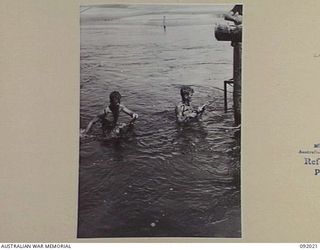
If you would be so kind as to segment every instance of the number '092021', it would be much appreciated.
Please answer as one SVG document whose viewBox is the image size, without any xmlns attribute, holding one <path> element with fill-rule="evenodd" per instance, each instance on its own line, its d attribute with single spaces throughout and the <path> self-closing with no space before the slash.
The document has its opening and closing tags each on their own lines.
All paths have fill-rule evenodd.
<svg viewBox="0 0 320 250">
<path fill-rule="evenodd" d="M 305 249 L 312 249 L 317 248 L 317 244 L 300 244 L 300 246 L 299 244 L 300 248 Z"/>
</svg>

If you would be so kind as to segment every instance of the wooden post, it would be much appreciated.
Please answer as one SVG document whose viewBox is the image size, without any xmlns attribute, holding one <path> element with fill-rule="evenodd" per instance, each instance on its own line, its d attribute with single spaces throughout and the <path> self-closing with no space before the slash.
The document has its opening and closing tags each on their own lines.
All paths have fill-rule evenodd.
<svg viewBox="0 0 320 250">
<path fill-rule="evenodd" d="M 226 114 L 227 112 L 227 83 L 228 82 L 224 81 L 224 110 Z"/>
<path fill-rule="evenodd" d="M 234 52 L 233 60 L 234 58 L 233 77 L 234 81 L 233 88 L 233 93 L 234 111 L 234 115 L 235 125 L 237 126 L 242 123 L 241 122 L 241 76 L 242 62 L 241 64 L 242 43 L 240 42 L 233 42 Z"/>
<path fill-rule="evenodd" d="M 232 45 L 234 49 L 233 62 L 233 95 L 234 117 L 235 125 L 238 126 L 241 122 L 241 72 L 242 64 L 241 66 L 242 40 L 242 25 L 218 25 L 215 29 L 215 36 L 217 40 L 222 41 L 232 41 L 231 46 Z"/>
</svg>

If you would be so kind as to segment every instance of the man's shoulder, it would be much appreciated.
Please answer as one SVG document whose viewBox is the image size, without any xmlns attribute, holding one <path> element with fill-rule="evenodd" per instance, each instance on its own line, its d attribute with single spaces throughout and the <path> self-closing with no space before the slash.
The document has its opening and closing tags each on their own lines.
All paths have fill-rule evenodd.
<svg viewBox="0 0 320 250">
<path fill-rule="evenodd" d="M 183 106 L 185 106 L 185 104 L 184 103 L 180 101 L 180 102 L 176 104 L 177 109 L 179 106 L 179 108 Z"/>
<path fill-rule="evenodd" d="M 108 106 L 104 108 L 103 112 L 106 114 L 111 112 L 110 108 L 108 107 L 110 106 Z"/>
<path fill-rule="evenodd" d="M 126 106 L 122 104 L 119 104 L 119 109 L 120 111 L 127 108 L 126 107 Z"/>
<path fill-rule="evenodd" d="M 110 111 L 109 107 L 107 107 L 103 109 L 100 114 L 96 115 L 101 119 L 105 119 L 109 112 L 110 114 L 111 110 Z"/>
<path fill-rule="evenodd" d="M 182 112 L 185 108 L 185 104 L 182 102 L 178 102 L 180 103 L 177 103 L 175 108 L 175 112 L 178 113 Z"/>
</svg>

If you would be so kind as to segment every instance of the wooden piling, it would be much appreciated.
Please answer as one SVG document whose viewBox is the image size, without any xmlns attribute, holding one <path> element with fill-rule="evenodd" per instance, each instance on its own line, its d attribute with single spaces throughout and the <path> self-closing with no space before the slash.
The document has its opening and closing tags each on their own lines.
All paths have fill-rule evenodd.
<svg viewBox="0 0 320 250">
<path fill-rule="evenodd" d="M 224 83 L 224 108 L 225 114 L 227 111 L 227 107 L 228 109 L 227 104 L 227 84 L 225 80 Z"/>
<path fill-rule="evenodd" d="M 233 58 L 234 65 L 233 70 L 233 77 L 234 81 L 233 88 L 233 95 L 234 115 L 235 124 L 236 126 L 240 124 L 241 124 L 241 78 L 242 62 L 241 64 L 242 43 L 240 42 L 233 42 L 234 53 Z"/>
<path fill-rule="evenodd" d="M 241 56 L 242 50 L 242 25 L 230 25 L 222 24 L 224 25 L 219 25 L 215 27 L 215 36 L 218 41 L 231 41 L 231 45 L 232 45 L 234 49 L 233 60 L 233 95 L 234 117 L 235 125 L 238 126 L 241 122 L 241 74 L 242 66 L 241 62 L 242 60 Z"/>
</svg>

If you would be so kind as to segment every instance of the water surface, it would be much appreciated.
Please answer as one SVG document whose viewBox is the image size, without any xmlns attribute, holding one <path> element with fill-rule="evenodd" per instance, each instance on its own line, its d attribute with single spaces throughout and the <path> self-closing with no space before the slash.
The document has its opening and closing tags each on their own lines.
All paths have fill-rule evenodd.
<svg viewBox="0 0 320 250">
<path fill-rule="evenodd" d="M 214 39 L 213 30 L 215 22 L 219 21 L 219 12 L 233 8 L 230 6 L 185 6 L 116 6 L 107 6 L 85 7 L 81 8 L 81 44 L 80 125 L 83 129 L 92 118 L 108 104 L 108 95 L 116 89 L 123 95 L 122 103 L 140 115 L 133 130 L 123 138 L 114 140 L 105 140 L 100 136 L 101 130 L 98 125 L 93 128 L 90 137 L 80 140 L 78 237 L 174 237 L 178 236 L 211 237 L 241 237 L 240 180 L 240 150 L 239 139 L 233 130 L 227 128 L 233 126 L 233 112 L 223 113 L 223 81 L 232 77 L 232 48 L 228 42 L 219 42 Z M 182 126 L 175 124 L 174 107 L 180 101 L 179 88 L 184 84 L 193 86 L 195 91 L 193 101 L 195 106 L 209 101 L 213 101 L 200 121 Z M 167 28 L 165 32 L 161 26 L 164 14 L 166 16 Z M 122 113 L 120 121 L 125 122 L 130 119 Z"/>
</svg>

